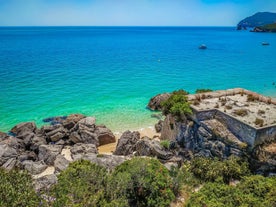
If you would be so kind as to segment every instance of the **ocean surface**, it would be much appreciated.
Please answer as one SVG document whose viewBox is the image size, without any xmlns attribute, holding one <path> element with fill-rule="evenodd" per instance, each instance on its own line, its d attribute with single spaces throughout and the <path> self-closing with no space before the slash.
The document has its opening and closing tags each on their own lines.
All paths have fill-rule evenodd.
<svg viewBox="0 0 276 207">
<path fill-rule="evenodd" d="M 276 98 L 276 33 L 253 33 L 246 31 L 236 31 L 234 27 L 0 27 L 0 131 L 7 131 L 19 122 L 34 121 L 41 127 L 43 118 L 78 113 L 95 116 L 98 124 L 103 124 L 115 131 L 121 131 L 127 129 L 136 129 L 153 125 L 158 120 L 151 117 L 152 112 L 147 110 L 146 106 L 150 98 L 158 93 L 167 92 L 182 88 L 192 93 L 198 88 L 224 89 L 238 87 L 243 87 Z M 206 44 L 209 49 L 203 50 L 197 49 L 200 44 Z M 261 42 L 269 42 L 270 46 L 262 46 Z"/>
</svg>

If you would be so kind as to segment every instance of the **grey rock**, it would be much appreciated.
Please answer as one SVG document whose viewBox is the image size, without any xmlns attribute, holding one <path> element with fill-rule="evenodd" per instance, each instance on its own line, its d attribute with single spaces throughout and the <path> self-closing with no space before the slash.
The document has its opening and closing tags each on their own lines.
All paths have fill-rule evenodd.
<svg viewBox="0 0 276 207">
<path fill-rule="evenodd" d="M 61 153 L 63 146 L 57 145 L 42 145 L 40 146 L 39 147 L 39 151 L 38 158 L 39 160 L 43 160 L 47 165 L 53 165 L 54 163 L 55 158 L 56 160 L 57 155 Z"/>
<path fill-rule="evenodd" d="M 81 114 L 72 114 L 68 116 L 67 117 L 66 119 L 62 121 L 62 125 L 65 126 L 63 127 L 69 130 L 73 128 L 77 122 L 78 122 L 82 119 L 86 117 L 85 116 Z"/>
<path fill-rule="evenodd" d="M 10 131 L 18 136 L 26 134 L 29 134 L 30 132 L 35 133 L 35 132 L 37 129 L 37 128 L 34 122 L 23 122 L 25 123 L 21 123 L 13 127 Z"/>
<path fill-rule="evenodd" d="M 136 143 L 139 141 L 140 137 L 140 133 L 136 131 L 133 132 L 129 131 L 125 131 L 122 135 L 118 141 L 115 152 L 112 154 L 117 155 L 128 155 L 133 154 L 134 151 L 136 151 Z"/>
<path fill-rule="evenodd" d="M 47 165 L 43 162 L 45 161 L 39 161 L 35 162 L 31 160 L 27 160 L 22 163 L 22 164 L 25 170 L 26 169 L 30 174 L 34 175 L 42 173 L 47 167 Z"/>
<path fill-rule="evenodd" d="M 31 151 L 25 151 L 19 155 L 18 160 L 20 162 L 24 162 L 25 160 L 29 160 L 36 161 L 38 158 L 37 154 L 35 152 Z"/>
<path fill-rule="evenodd" d="M 161 143 L 155 140 L 150 140 L 150 138 L 146 137 L 144 137 L 144 138 L 138 141 L 136 145 L 136 149 L 138 157 L 139 156 L 151 156 L 155 157 L 155 156 L 160 159 L 166 160 L 170 159 L 173 155 L 170 151 L 165 150 L 160 144 Z"/>
<path fill-rule="evenodd" d="M 11 170 L 12 169 L 16 166 L 17 162 L 17 159 L 15 158 L 11 158 L 9 159 L 1 166 L 7 170 Z"/>
<path fill-rule="evenodd" d="M 63 156 L 61 155 L 57 155 L 57 156 L 54 162 L 54 166 L 57 172 L 65 170 L 68 166 L 69 165 L 69 161 Z"/>
<path fill-rule="evenodd" d="M 61 124 L 57 124 L 56 126 L 55 124 L 55 129 L 52 130 L 46 133 L 46 135 L 49 139 L 50 140 L 53 142 L 56 142 L 65 137 L 68 136 L 67 131 Z"/>
<path fill-rule="evenodd" d="M 1 166 L 6 163 L 6 162 L 12 158 L 16 158 L 18 155 L 17 151 L 13 148 L 5 144 L 1 144 L 3 145 L 0 145 L 0 166 Z"/>
<path fill-rule="evenodd" d="M 87 117 L 82 119 L 77 123 L 80 125 L 87 126 L 85 127 L 91 128 L 95 127 L 96 119 L 93 117 Z"/>
<path fill-rule="evenodd" d="M 47 190 L 50 189 L 51 186 L 57 183 L 58 180 L 56 175 L 54 174 L 50 174 L 52 175 L 46 175 L 42 177 L 38 177 L 40 178 L 34 180 L 35 186 L 35 190 L 38 192 L 43 190 Z"/>
<path fill-rule="evenodd" d="M 164 120 L 163 122 L 163 120 L 159 120 L 158 123 L 155 124 L 155 129 L 157 133 L 161 132 Z"/>
<path fill-rule="evenodd" d="M 225 154 L 225 144 L 219 141 L 214 141 L 216 142 L 213 142 L 211 150 L 211 153 L 216 157 L 223 158 Z"/>
<path fill-rule="evenodd" d="M 107 144 L 116 142 L 116 140 L 114 134 L 110 131 L 112 130 L 110 130 L 104 126 L 97 126 L 95 132 L 97 134 L 97 138 L 99 142 L 99 146 Z"/>
<path fill-rule="evenodd" d="M 70 150 L 71 152 L 72 159 L 75 160 L 81 159 L 84 155 L 91 154 L 98 154 L 98 151 L 95 145 L 93 144 L 88 144 L 78 143 L 74 145 L 73 145 Z"/>
<path fill-rule="evenodd" d="M 114 168 L 130 158 L 126 156 L 108 155 L 102 155 L 90 154 L 86 154 L 86 155 L 82 157 L 82 159 L 87 160 L 88 160 L 93 163 L 95 163 L 101 166 L 108 168 L 110 170 L 114 169 Z"/>
<path fill-rule="evenodd" d="M 167 100 L 170 96 L 170 94 L 168 93 L 162 93 L 164 94 L 159 94 L 151 98 L 147 106 L 150 110 L 160 110 L 162 109 L 161 104 L 163 101 Z"/>
</svg>

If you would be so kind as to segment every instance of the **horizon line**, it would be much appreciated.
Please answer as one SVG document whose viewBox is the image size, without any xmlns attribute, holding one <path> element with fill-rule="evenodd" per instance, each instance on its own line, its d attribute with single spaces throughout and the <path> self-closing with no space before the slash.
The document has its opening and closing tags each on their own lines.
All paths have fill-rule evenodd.
<svg viewBox="0 0 276 207">
<path fill-rule="evenodd" d="M 236 27 L 236 25 L 229 26 L 229 25 L 193 25 L 186 26 L 184 25 L 0 25 L 0 27 Z"/>
</svg>

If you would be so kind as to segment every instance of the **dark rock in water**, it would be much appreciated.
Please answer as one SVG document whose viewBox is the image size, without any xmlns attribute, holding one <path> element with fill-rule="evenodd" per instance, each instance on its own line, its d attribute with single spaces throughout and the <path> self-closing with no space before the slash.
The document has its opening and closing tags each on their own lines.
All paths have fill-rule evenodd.
<svg viewBox="0 0 276 207">
<path fill-rule="evenodd" d="M 43 119 L 43 122 L 48 123 L 52 124 L 50 125 L 62 124 L 62 122 L 68 117 L 66 116 L 58 116 L 56 117 L 51 117 Z"/>
<path fill-rule="evenodd" d="M 263 47 L 264 46 L 266 46 L 271 45 L 267 42 L 262 42 Z"/>
<path fill-rule="evenodd" d="M 133 132 L 129 131 L 125 131 L 122 135 L 118 141 L 115 152 L 112 154 L 117 155 L 129 155 L 134 154 L 132 153 L 136 151 L 136 144 L 140 139 L 140 133 L 136 131 Z"/>
<path fill-rule="evenodd" d="M 163 160 L 167 160 L 171 158 L 174 155 L 169 151 L 164 149 L 160 144 L 161 143 L 155 140 L 151 140 L 150 138 L 146 137 L 144 137 L 144 138 L 138 141 L 136 145 L 136 149 L 138 157 L 139 156 L 151 156 L 156 157 Z"/>
<path fill-rule="evenodd" d="M 155 129 L 157 133 L 161 132 L 164 120 L 163 122 L 163 120 L 159 120 L 158 123 L 155 124 Z"/>
<path fill-rule="evenodd" d="M 72 158 L 73 160 L 77 160 L 82 159 L 84 155 L 91 154 L 98 154 L 98 149 L 97 151 L 96 145 L 92 144 L 76 143 L 78 144 L 73 145 L 71 149 L 70 148 Z"/>
<path fill-rule="evenodd" d="M 34 122 L 23 122 L 25 123 L 21 123 L 13 127 L 10 131 L 16 135 L 17 136 L 24 136 L 25 134 L 34 133 L 36 132 L 37 128 Z"/>
<path fill-rule="evenodd" d="M 43 162 L 45 161 L 39 161 L 35 162 L 31 160 L 27 160 L 23 162 L 22 163 L 22 164 L 25 170 L 27 170 L 30 174 L 34 175 L 42 173 L 47 167 L 47 165 Z"/>
<path fill-rule="evenodd" d="M 160 110 L 162 109 L 161 104 L 163 101 L 167 100 L 170 96 L 170 94 L 168 93 L 162 93 L 164 94 L 159 94 L 151 98 L 147 106 L 150 110 Z"/>
<path fill-rule="evenodd" d="M 43 160 L 47 165 L 53 165 L 55 160 L 57 156 L 57 155 L 61 153 L 62 149 L 63 146 L 57 145 L 42 145 L 40 146 L 39 147 L 39 151 L 38 158 L 39 160 Z"/>
<path fill-rule="evenodd" d="M 42 190 L 46 191 L 49 190 L 52 185 L 56 184 L 58 180 L 56 175 L 54 174 L 50 174 L 52 175 L 46 175 L 42 177 L 40 177 L 34 180 L 35 186 L 35 190 L 38 192 Z"/>
</svg>

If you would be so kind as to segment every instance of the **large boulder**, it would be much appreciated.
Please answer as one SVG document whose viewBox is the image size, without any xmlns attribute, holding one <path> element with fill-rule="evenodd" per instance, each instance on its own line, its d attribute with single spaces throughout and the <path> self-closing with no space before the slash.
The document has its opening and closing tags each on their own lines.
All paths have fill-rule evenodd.
<svg viewBox="0 0 276 207">
<path fill-rule="evenodd" d="M 94 117 L 87 117 L 80 120 L 71 131 L 69 138 L 72 143 L 81 143 L 94 144 L 97 146 L 99 146 L 99 141 L 95 132 L 96 126 L 95 124 L 96 120 Z"/>
<path fill-rule="evenodd" d="M 160 133 L 162 129 L 163 123 L 164 121 L 163 120 L 159 120 L 158 123 L 155 124 L 155 129 L 157 133 Z"/>
<path fill-rule="evenodd" d="M 162 93 L 164 94 L 159 94 L 151 98 L 147 106 L 150 110 L 160 110 L 162 109 L 161 104 L 163 101 L 167 100 L 170 96 L 170 94 L 168 93 Z"/>
<path fill-rule="evenodd" d="M 21 123 L 13 127 L 10 131 L 12 133 L 16 135 L 17 136 L 24 136 L 25 134 L 34 133 L 36 132 L 37 128 L 34 122 L 24 122 L 22 123 Z"/>
<path fill-rule="evenodd" d="M 112 154 L 117 155 L 129 155 L 136 151 L 136 143 L 139 141 L 140 137 L 140 133 L 136 131 L 133 132 L 129 131 L 125 131 L 122 135 L 118 141 L 115 152 Z"/>
<path fill-rule="evenodd" d="M 107 144 L 116 142 L 116 139 L 114 135 L 111 131 L 110 129 L 106 128 L 106 126 L 97 126 L 95 132 L 97 134 L 97 138 L 99 142 L 99 146 Z"/>
<path fill-rule="evenodd" d="M 136 155 L 141 156 L 149 156 L 156 157 L 159 159 L 165 160 L 169 160 L 173 155 L 171 152 L 165 149 L 161 146 L 159 141 L 155 140 L 151 140 L 150 138 L 146 137 L 144 137 L 144 138 L 138 141 L 136 145 L 136 149 L 137 153 Z"/>
<path fill-rule="evenodd" d="M 57 156 L 57 155 L 61 153 L 62 149 L 63 146 L 59 145 L 42 145 L 40 146 L 39 147 L 39 151 L 38 158 L 39 160 L 43 160 L 47 165 L 53 165 L 55 160 Z"/>
<path fill-rule="evenodd" d="M 47 132 L 46 135 L 47 138 L 52 142 L 56 142 L 63 138 L 67 137 L 68 136 L 68 132 L 67 129 L 64 128 L 63 125 L 59 124 L 56 125 L 55 124 L 52 130 Z"/>
</svg>

